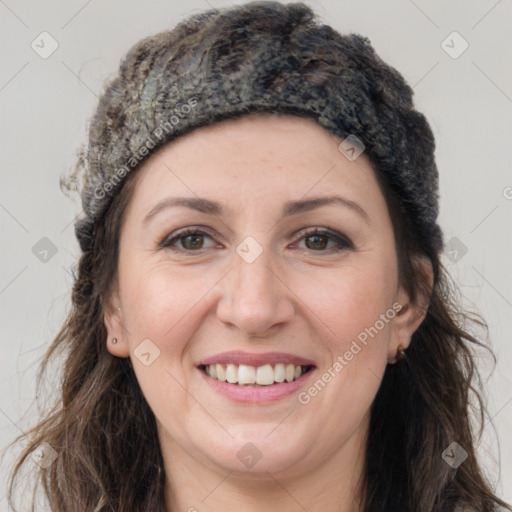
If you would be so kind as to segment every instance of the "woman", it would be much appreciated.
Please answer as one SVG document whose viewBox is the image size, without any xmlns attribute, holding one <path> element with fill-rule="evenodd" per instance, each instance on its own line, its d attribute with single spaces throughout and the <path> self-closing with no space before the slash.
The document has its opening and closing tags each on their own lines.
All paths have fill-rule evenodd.
<svg viewBox="0 0 512 512">
<path fill-rule="evenodd" d="M 452 299 L 453 290 L 439 258 L 444 242 L 438 223 L 438 181 L 433 136 L 424 116 L 413 108 L 412 91 L 399 73 L 379 59 L 367 39 L 354 34 L 343 36 L 318 22 L 305 4 L 256 3 L 194 15 L 171 31 L 147 38 L 132 48 L 101 98 L 90 127 L 88 148 L 82 151 L 72 183 L 80 178 L 84 215 L 74 227 L 82 252 L 73 292 L 73 310 L 48 351 L 43 367 L 59 353 L 65 354 L 61 401 L 31 433 L 31 441 L 14 472 L 35 452 L 40 460 L 42 486 L 53 510 L 136 511 L 302 510 L 385 512 L 490 511 L 507 505 L 495 496 L 476 459 L 468 407 L 473 394 L 483 406 L 474 382 L 476 371 L 470 350 L 482 344 L 461 327 L 462 312 Z"/>
</svg>

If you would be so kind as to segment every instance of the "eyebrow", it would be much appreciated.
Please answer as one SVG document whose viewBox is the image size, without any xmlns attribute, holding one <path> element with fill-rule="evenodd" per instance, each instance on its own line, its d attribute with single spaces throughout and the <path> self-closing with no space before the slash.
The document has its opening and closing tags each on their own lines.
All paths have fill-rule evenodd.
<svg viewBox="0 0 512 512">
<path fill-rule="evenodd" d="M 371 224 L 370 217 L 362 207 L 356 203 L 346 198 L 336 195 L 330 196 L 319 196 L 306 199 L 296 200 L 292 200 L 285 203 L 282 210 L 282 217 L 290 216 L 309 211 L 324 206 L 332 204 L 336 204 L 344 206 L 355 212 L 364 219 L 366 223 Z M 146 224 L 159 213 L 164 210 L 173 207 L 184 207 L 198 211 L 209 215 L 220 216 L 224 215 L 224 209 L 221 203 L 209 199 L 194 197 L 169 197 L 156 204 L 148 213 L 143 220 L 143 224 Z"/>
</svg>

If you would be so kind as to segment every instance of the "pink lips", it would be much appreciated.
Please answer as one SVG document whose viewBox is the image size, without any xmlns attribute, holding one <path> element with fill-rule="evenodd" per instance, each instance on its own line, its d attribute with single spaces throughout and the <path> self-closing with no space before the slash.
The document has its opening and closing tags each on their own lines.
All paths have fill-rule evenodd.
<svg viewBox="0 0 512 512">
<path fill-rule="evenodd" d="M 238 365 L 243 364 L 253 366 L 262 366 L 266 364 L 274 365 L 279 363 L 288 364 L 294 364 L 298 366 L 313 366 L 315 365 L 313 361 L 287 353 L 274 352 L 270 352 L 258 354 L 239 351 L 231 351 L 218 354 L 201 361 L 198 366 L 214 364 L 233 364 Z"/>
</svg>

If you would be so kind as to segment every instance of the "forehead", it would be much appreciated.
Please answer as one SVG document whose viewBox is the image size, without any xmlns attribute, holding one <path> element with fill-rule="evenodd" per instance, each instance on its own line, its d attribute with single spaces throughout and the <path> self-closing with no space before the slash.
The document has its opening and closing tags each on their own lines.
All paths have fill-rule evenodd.
<svg viewBox="0 0 512 512">
<path fill-rule="evenodd" d="M 365 205 L 376 215 L 386 206 L 372 167 L 364 154 L 351 161 L 339 149 L 340 139 L 329 132 L 313 120 L 290 115 L 252 114 L 197 129 L 167 144 L 149 158 L 138 171 L 137 181 L 129 210 L 140 216 L 160 200 L 168 196 L 205 197 L 219 201 L 226 205 L 228 215 L 257 208 L 263 212 L 278 209 L 288 200 L 328 194 L 340 193 L 352 200 Z"/>
</svg>

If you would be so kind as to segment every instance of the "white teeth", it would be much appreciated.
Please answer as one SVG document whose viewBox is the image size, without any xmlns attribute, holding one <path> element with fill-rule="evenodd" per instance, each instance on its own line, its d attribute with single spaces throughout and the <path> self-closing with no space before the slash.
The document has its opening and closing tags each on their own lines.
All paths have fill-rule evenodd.
<svg viewBox="0 0 512 512">
<path fill-rule="evenodd" d="M 295 365 L 291 364 L 287 364 L 285 368 L 285 379 L 289 382 L 290 382 L 294 379 L 294 375 Z"/>
<path fill-rule="evenodd" d="M 245 365 L 241 364 L 238 368 L 238 384 L 254 384 L 256 381 L 256 369 L 252 366 Z"/>
<path fill-rule="evenodd" d="M 236 366 L 232 364 L 228 364 L 226 368 L 226 372 L 225 374 L 227 382 L 232 383 L 236 383 L 238 378 L 238 371 Z"/>
<path fill-rule="evenodd" d="M 224 368 L 221 364 L 215 364 L 217 365 L 212 365 L 210 366 L 215 366 L 217 375 L 217 380 L 225 382 L 226 380 L 226 374 Z"/>
<path fill-rule="evenodd" d="M 274 370 L 270 364 L 258 367 L 256 373 L 256 383 L 259 385 L 273 385 L 275 377 L 274 374 Z"/>
<path fill-rule="evenodd" d="M 273 366 L 268 364 L 257 367 L 243 364 L 238 365 L 232 364 L 223 365 L 223 364 L 206 365 L 204 368 L 206 373 L 214 379 L 232 384 L 245 385 L 254 385 L 267 386 L 286 381 L 289 382 L 299 378 L 303 373 L 304 367 L 299 365 L 278 363 Z"/>
<path fill-rule="evenodd" d="M 275 369 L 274 370 L 275 374 L 274 378 L 275 382 L 282 383 L 285 379 L 285 365 L 281 363 L 275 365 Z"/>
</svg>

